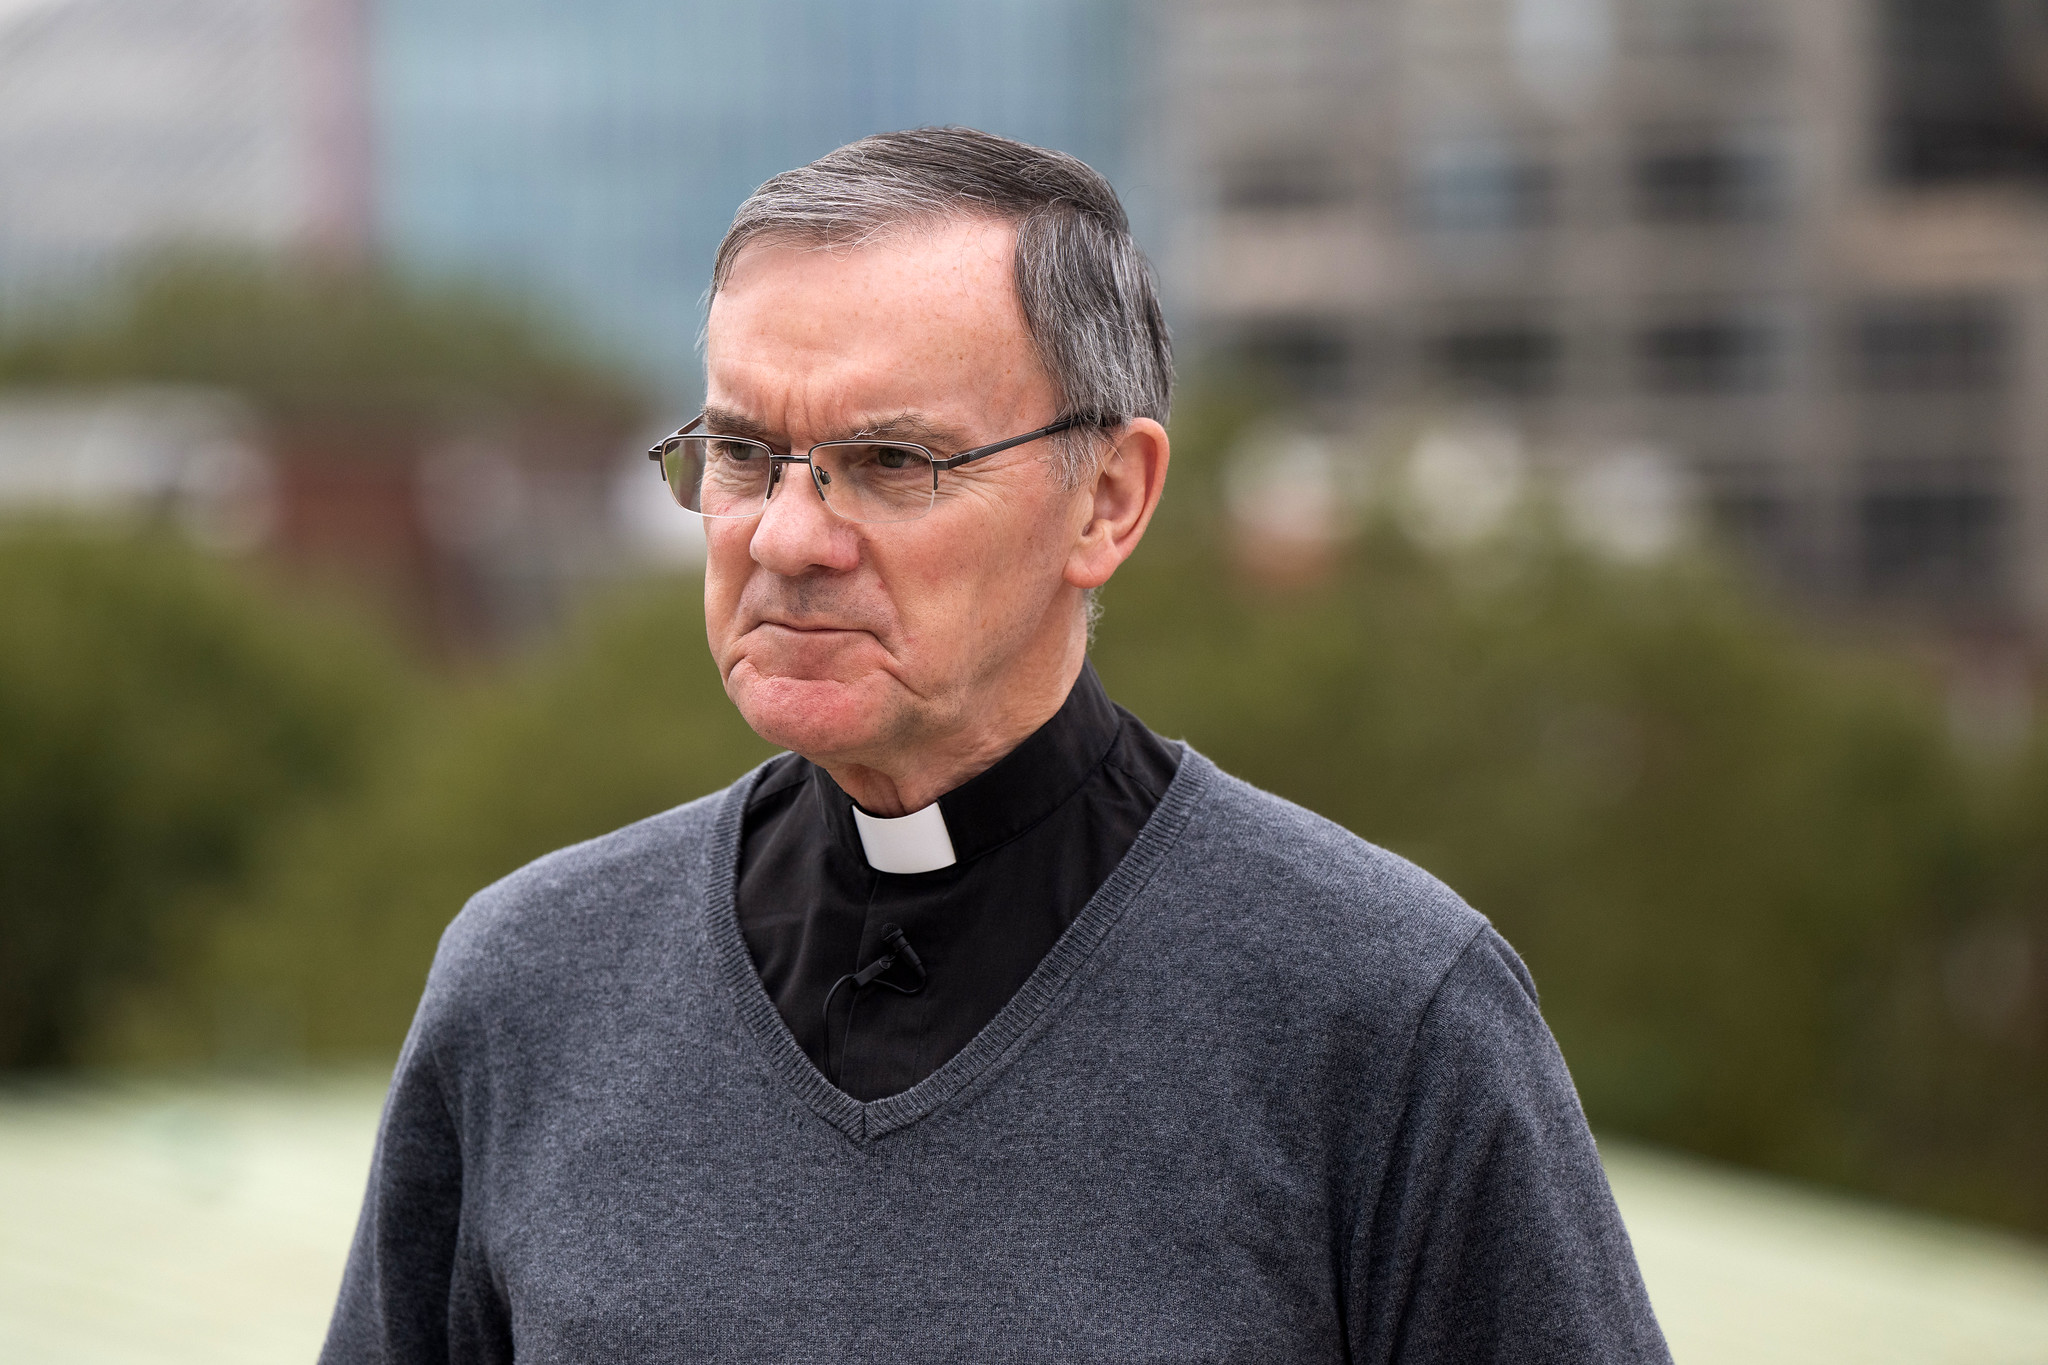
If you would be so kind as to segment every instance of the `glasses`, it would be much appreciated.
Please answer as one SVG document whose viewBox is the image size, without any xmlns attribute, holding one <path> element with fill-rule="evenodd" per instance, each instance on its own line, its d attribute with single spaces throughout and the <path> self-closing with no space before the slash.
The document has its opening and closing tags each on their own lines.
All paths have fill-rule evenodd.
<svg viewBox="0 0 2048 1365">
<path fill-rule="evenodd" d="M 895 440 L 855 439 L 817 443 L 803 455 L 778 453 L 761 441 L 695 431 L 705 419 L 701 415 L 648 450 L 649 459 L 657 462 L 678 504 L 709 518 L 746 518 L 761 514 L 788 464 L 807 464 L 813 483 L 828 509 L 843 520 L 862 523 L 906 522 L 922 518 L 935 503 L 939 472 L 1085 424 L 1089 420 L 1074 415 L 1025 434 L 942 458 L 919 444 Z"/>
</svg>

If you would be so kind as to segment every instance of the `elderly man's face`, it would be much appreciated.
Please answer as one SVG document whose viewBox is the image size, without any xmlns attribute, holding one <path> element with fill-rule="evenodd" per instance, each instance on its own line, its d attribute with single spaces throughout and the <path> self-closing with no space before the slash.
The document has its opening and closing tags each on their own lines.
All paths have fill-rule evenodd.
<svg viewBox="0 0 2048 1365">
<path fill-rule="evenodd" d="M 851 524 L 827 510 L 802 466 L 790 466 L 762 516 L 707 521 L 706 617 L 710 645 L 731 697 L 756 732 L 824 764 L 887 768 L 904 751 L 957 742 L 966 746 L 1034 672 L 1072 666 L 1080 587 L 1069 581 L 1068 562 L 1092 508 L 1089 492 L 1063 487 L 1044 440 L 940 473 L 937 502 L 922 520 L 888 524 Z M 832 251 L 764 244 L 746 248 L 715 299 L 707 330 L 708 424 L 800 452 L 816 442 L 870 433 L 914 439 L 942 456 L 1035 429 L 1062 415 L 1029 338 L 1012 280 L 1013 227 L 1001 223 L 967 222 L 903 232 L 861 249 Z"/>
</svg>

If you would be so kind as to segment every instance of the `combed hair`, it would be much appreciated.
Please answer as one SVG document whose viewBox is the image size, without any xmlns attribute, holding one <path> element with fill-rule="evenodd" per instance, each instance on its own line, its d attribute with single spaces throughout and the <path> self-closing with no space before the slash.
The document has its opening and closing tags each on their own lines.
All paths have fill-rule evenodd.
<svg viewBox="0 0 2048 1365">
<path fill-rule="evenodd" d="M 745 246 L 764 240 L 829 247 L 858 247 L 902 228 L 978 216 L 1016 223 L 1015 281 L 1027 328 L 1065 413 L 1108 428 L 1135 416 L 1167 421 L 1173 380 L 1171 348 L 1151 267 L 1131 236 L 1127 216 L 1109 181 L 1075 157 L 967 128 L 930 127 L 867 136 L 765 182 L 741 205 L 717 252 L 710 293 L 715 298 Z M 1084 473 L 1097 443 L 1085 435 L 1061 446 L 1069 479 Z"/>
</svg>

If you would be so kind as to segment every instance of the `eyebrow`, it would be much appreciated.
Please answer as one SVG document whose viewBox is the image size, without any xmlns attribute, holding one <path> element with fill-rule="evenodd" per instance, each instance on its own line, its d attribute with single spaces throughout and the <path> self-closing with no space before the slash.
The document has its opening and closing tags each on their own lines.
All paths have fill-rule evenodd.
<svg viewBox="0 0 2048 1365">
<path fill-rule="evenodd" d="M 776 443 L 772 439 L 775 435 L 765 425 L 734 411 L 708 406 L 704 409 L 701 419 L 706 431 L 718 434 L 736 436 Z"/>
<path fill-rule="evenodd" d="M 939 424 L 915 412 L 903 412 L 865 422 L 854 434 L 859 437 L 895 438 L 937 448 L 962 448 L 967 444 L 966 439 L 957 429 Z"/>
<path fill-rule="evenodd" d="M 966 440 L 957 429 L 938 423 L 914 411 L 905 411 L 883 416 L 873 416 L 859 422 L 847 436 L 829 439 L 850 439 L 871 438 L 904 440 L 940 450 L 965 448 Z M 749 438 L 773 445 L 788 445 L 782 433 L 773 431 L 766 425 L 735 411 L 707 406 L 703 419 L 707 428 L 718 433 Z"/>
</svg>

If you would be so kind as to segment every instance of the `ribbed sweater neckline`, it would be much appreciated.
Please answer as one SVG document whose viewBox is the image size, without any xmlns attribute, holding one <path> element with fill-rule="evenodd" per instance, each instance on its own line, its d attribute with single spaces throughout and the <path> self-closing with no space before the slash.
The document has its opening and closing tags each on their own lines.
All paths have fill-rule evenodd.
<svg viewBox="0 0 2048 1365">
<path fill-rule="evenodd" d="M 1021 1040 L 1049 1019 L 1068 994 L 1068 987 L 1149 883 L 1182 833 L 1217 769 L 1184 744 L 1183 756 L 1175 777 L 1129 851 L 1014 996 L 963 1050 L 909 1090 L 865 1103 L 838 1089 L 816 1068 L 785 1025 L 759 978 L 737 922 L 735 888 L 742 822 L 749 795 L 767 767 L 758 768 L 727 791 L 707 842 L 704 907 L 711 953 L 740 1016 L 773 1071 L 819 1116 L 857 1143 L 867 1143 L 920 1121 L 997 1068 Z"/>
</svg>

